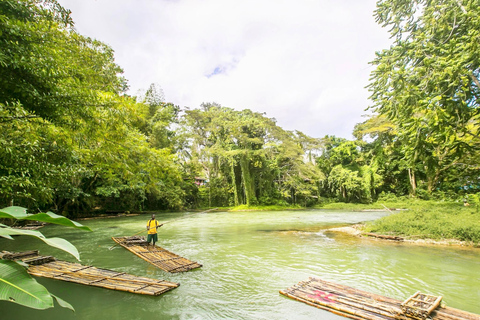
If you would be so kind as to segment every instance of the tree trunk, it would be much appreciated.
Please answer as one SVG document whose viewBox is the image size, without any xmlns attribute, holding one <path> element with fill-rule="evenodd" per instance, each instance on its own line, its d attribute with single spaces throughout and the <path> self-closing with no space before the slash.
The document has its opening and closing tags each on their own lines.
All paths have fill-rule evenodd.
<svg viewBox="0 0 480 320">
<path fill-rule="evenodd" d="M 414 171 L 410 168 L 408 168 L 408 172 L 409 178 L 411 189 L 411 195 L 415 196 L 416 192 L 416 184 L 415 175 Z"/>
<path fill-rule="evenodd" d="M 234 159 L 231 159 L 231 168 L 232 180 L 234 195 L 234 204 L 235 206 L 239 206 L 239 201 L 237 184 L 236 179 L 235 168 L 235 164 L 236 164 Z"/>
<path fill-rule="evenodd" d="M 249 165 L 249 163 L 246 155 L 242 155 L 240 161 L 241 171 L 244 188 L 244 190 L 246 201 L 247 206 L 249 206 L 253 204 L 255 195 L 254 194 L 252 186 L 253 186 L 253 180 L 250 174 Z"/>
</svg>

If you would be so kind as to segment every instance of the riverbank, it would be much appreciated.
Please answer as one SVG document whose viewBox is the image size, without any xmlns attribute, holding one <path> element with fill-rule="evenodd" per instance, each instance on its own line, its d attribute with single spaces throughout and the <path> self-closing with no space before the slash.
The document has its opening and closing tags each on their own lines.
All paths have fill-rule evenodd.
<svg viewBox="0 0 480 320">
<path fill-rule="evenodd" d="M 423 244 L 449 244 L 480 247 L 480 209 L 478 205 L 465 206 L 459 201 L 429 201 L 414 199 L 403 199 L 392 201 L 381 201 L 371 204 L 330 203 L 310 209 L 336 210 L 362 212 L 375 211 L 390 211 L 391 215 L 362 225 L 362 232 L 365 234 L 369 233 L 392 238 L 399 237 L 408 242 Z M 198 212 L 223 211 L 227 212 L 270 211 L 289 211 L 306 210 L 299 206 L 249 206 L 243 205 L 234 207 L 202 208 L 188 211 Z M 122 213 L 79 218 L 78 220 L 135 215 L 140 213 L 123 212 Z M 355 233 L 352 229 L 348 231 L 348 233 Z M 141 212 L 144 214 L 149 212 Z"/>
<path fill-rule="evenodd" d="M 437 240 L 425 238 L 426 239 L 419 239 L 397 236 L 392 236 L 373 233 L 367 232 L 364 231 L 365 225 L 361 224 L 356 225 L 343 227 L 333 228 L 328 229 L 329 232 L 337 232 L 351 235 L 353 236 L 370 238 L 382 241 L 390 241 L 406 243 L 414 245 L 430 245 L 449 246 L 472 247 L 478 247 L 478 244 L 470 242 L 453 239 L 445 239 Z"/>
<path fill-rule="evenodd" d="M 428 201 L 413 199 L 414 200 L 390 202 L 380 202 L 370 205 L 362 205 L 346 204 L 343 207 L 341 203 L 330 204 L 324 207 L 325 209 L 348 210 L 360 211 L 381 209 L 390 211 L 392 214 L 383 218 L 368 223 L 345 232 L 353 234 L 359 231 L 363 234 L 371 234 L 393 238 L 398 237 L 403 239 L 402 241 L 421 244 L 432 244 L 455 245 L 480 247 L 480 214 L 478 206 L 464 206 L 462 202 L 446 201 Z"/>
<path fill-rule="evenodd" d="M 463 201 L 439 201 L 402 198 L 403 199 L 385 200 L 370 204 L 337 203 L 330 203 L 315 207 L 315 209 L 352 211 L 360 212 L 365 211 L 390 211 L 391 215 L 365 224 L 361 228 L 363 234 L 370 234 L 392 239 L 399 238 L 406 242 L 422 244 L 436 244 L 470 246 L 480 247 L 480 209 L 479 205 L 464 206 Z M 256 207 L 239 206 L 232 208 L 223 208 L 227 211 L 260 211 L 297 210 L 303 208 L 274 206 Z M 347 233 L 355 233 L 355 230 L 348 230 Z"/>
</svg>

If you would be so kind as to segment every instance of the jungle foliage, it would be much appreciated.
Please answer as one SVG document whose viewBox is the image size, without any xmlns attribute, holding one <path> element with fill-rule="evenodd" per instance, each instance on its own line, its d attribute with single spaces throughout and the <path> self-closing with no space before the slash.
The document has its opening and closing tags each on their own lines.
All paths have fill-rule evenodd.
<svg viewBox="0 0 480 320">
<path fill-rule="evenodd" d="M 299 131 L 287 131 L 278 126 L 274 119 L 248 109 L 236 110 L 213 103 L 204 103 L 197 109 L 182 108 L 166 101 L 160 86 L 152 84 L 141 96 L 129 96 L 121 68 L 115 64 L 113 49 L 101 42 L 78 34 L 68 11 L 53 0 L 9 0 L 0 3 L 0 206 L 9 206 L 13 204 L 37 210 L 50 210 L 69 217 L 107 211 L 161 210 L 216 206 L 251 206 L 274 205 L 313 206 L 335 201 L 354 203 L 373 203 L 382 195 L 407 196 L 428 199 L 454 199 L 478 192 L 480 168 L 477 161 L 480 146 L 478 127 L 480 15 L 478 1 L 379 1 L 375 15 L 378 22 L 391 30 L 393 44 L 390 48 L 377 53 L 369 87 L 373 104 L 370 117 L 354 128 L 354 141 L 332 136 L 312 138 Z"/>
<path fill-rule="evenodd" d="M 6 259 L 0 259 L 0 300 L 8 301 L 36 309 L 45 309 L 53 307 L 55 300 L 61 306 L 70 309 L 74 311 L 73 307 L 67 302 L 49 292 L 45 287 L 37 282 L 27 271 L 28 265 L 20 261 L 14 261 Z M 69 219 L 51 212 L 44 212 L 33 214 L 28 214 L 26 209 L 21 207 L 12 206 L 0 209 L 0 218 L 17 221 L 36 221 L 70 227 L 87 231 L 91 231 L 89 228 Z M 68 241 L 62 238 L 47 238 L 41 232 L 32 230 L 23 230 L 0 224 L 0 237 L 14 241 L 13 236 L 29 236 L 41 240 L 50 246 L 64 251 L 72 255 L 78 260 L 80 260 L 78 249 Z"/>
</svg>

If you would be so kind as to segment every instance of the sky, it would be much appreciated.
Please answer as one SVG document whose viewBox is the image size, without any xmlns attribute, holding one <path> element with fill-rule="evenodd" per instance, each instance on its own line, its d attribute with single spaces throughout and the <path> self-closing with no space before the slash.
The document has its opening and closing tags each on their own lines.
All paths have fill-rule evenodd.
<svg viewBox="0 0 480 320">
<path fill-rule="evenodd" d="M 376 0 L 57 0 L 61 5 L 71 10 L 76 29 L 80 34 L 100 40 L 113 48 L 116 62 L 122 69 L 130 87 L 128 94 L 135 95 L 155 83 L 163 89 L 166 101 L 184 108 L 193 109 L 208 101 L 238 110 L 248 109 L 276 119 L 279 126 L 287 130 L 298 130 L 312 137 L 318 138 L 329 135 L 351 139 L 354 125 L 365 120 L 366 108 L 372 103 L 368 100 L 369 92 L 365 87 L 374 68 L 368 63 L 373 60 L 376 52 L 389 47 L 391 43 L 387 30 L 375 23 L 374 14 Z"/>
</svg>

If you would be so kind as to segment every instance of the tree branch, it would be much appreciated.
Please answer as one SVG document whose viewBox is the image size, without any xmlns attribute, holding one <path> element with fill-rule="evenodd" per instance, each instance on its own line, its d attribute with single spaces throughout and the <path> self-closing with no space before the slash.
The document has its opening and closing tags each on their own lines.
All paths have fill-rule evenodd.
<svg viewBox="0 0 480 320">
<path fill-rule="evenodd" d="M 476 76 L 472 73 L 471 72 L 470 76 L 475 84 L 476 84 L 477 88 L 479 88 L 480 90 L 480 83 Z"/>
</svg>

